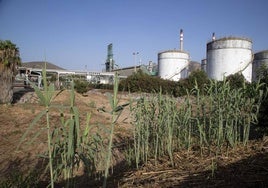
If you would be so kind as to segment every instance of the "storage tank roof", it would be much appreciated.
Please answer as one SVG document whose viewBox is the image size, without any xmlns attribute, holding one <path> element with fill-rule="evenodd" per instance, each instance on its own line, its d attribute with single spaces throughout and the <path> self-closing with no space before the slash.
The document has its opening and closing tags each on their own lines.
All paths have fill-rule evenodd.
<svg viewBox="0 0 268 188">
<path fill-rule="evenodd" d="M 159 54 L 164 53 L 181 53 L 190 54 L 188 52 L 174 49 L 175 50 L 167 50 L 159 52 Z"/>
<path fill-rule="evenodd" d="M 209 41 L 208 44 L 211 43 L 215 42 L 216 41 L 220 41 L 235 40 L 245 40 L 251 42 L 252 42 L 252 40 L 248 38 L 244 37 L 240 37 L 230 36 L 228 37 L 224 37 Z"/>
</svg>

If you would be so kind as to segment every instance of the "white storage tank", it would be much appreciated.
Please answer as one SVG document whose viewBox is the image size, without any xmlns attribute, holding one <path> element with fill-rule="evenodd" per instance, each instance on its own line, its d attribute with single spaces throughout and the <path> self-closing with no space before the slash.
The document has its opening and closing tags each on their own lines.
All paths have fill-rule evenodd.
<svg viewBox="0 0 268 188">
<path fill-rule="evenodd" d="M 208 43 L 207 44 L 207 73 L 210 78 L 218 80 L 223 80 L 223 78 L 236 73 L 241 72 L 247 81 L 251 83 L 252 77 L 252 56 L 253 58 L 252 49 L 252 42 L 250 39 L 234 37 L 224 37 L 226 38 L 215 39 Z"/>
<path fill-rule="evenodd" d="M 158 53 L 158 76 L 164 79 L 172 80 L 174 81 L 178 81 L 182 78 L 186 78 L 188 75 L 189 58 L 189 54 L 186 52 L 179 50 L 167 50 L 169 51 L 165 51 Z"/>
<path fill-rule="evenodd" d="M 252 79 L 253 81 L 257 81 L 258 78 L 257 78 L 259 75 L 258 76 L 261 66 L 263 66 L 264 64 L 265 68 L 268 68 L 268 50 L 264 50 L 266 51 L 262 51 L 254 54 L 253 68 L 252 73 Z"/>
</svg>

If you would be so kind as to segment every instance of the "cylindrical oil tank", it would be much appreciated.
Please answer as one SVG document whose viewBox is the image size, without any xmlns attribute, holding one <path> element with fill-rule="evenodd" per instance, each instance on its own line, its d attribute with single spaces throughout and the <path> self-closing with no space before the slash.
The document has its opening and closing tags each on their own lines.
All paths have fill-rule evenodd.
<svg viewBox="0 0 268 188">
<path fill-rule="evenodd" d="M 210 78 L 217 80 L 222 80 L 228 76 L 236 73 L 241 72 L 247 81 L 251 83 L 252 77 L 252 63 L 253 59 L 252 48 L 252 42 L 250 39 L 234 37 L 225 37 L 223 38 L 217 39 L 207 43 L 207 73 Z"/>
<path fill-rule="evenodd" d="M 253 68 L 252 73 L 252 80 L 255 81 L 259 78 L 257 77 L 262 75 L 258 75 L 261 74 L 261 67 L 268 69 L 268 50 L 264 50 L 254 54 Z"/>
<path fill-rule="evenodd" d="M 180 80 L 182 78 L 186 78 L 188 75 L 189 58 L 189 54 L 186 52 L 178 50 L 167 50 L 169 51 L 165 51 L 158 53 L 158 76 L 164 79 L 166 79 L 176 81 Z"/>
<path fill-rule="evenodd" d="M 201 71 L 202 69 L 205 73 L 206 72 L 207 62 L 207 60 L 206 59 L 202 59 L 201 62 Z"/>
</svg>

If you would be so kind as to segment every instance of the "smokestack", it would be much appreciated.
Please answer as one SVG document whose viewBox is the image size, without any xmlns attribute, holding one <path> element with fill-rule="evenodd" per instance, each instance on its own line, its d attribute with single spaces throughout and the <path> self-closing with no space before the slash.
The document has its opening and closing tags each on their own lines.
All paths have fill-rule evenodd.
<svg viewBox="0 0 268 188">
<path fill-rule="evenodd" d="M 212 35 L 212 40 L 215 41 L 216 40 L 215 33 L 214 31 Z"/>
<path fill-rule="evenodd" d="M 180 50 L 183 51 L 183 30 L 181 28 L 180 33 Z"/>
</svg>

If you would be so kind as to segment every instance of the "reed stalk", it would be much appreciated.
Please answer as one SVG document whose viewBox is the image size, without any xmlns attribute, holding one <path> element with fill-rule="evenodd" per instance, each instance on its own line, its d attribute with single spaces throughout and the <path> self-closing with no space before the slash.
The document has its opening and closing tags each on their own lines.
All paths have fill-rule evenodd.
<svg viewBox="0 0 268 188">
<path fill-rule="evenodd" d="M 52 140 L 51 135 L 50 116 L 50 108 L 52 100 L 52 97 L 54 93 L 55 89 L 53 85 L 49 85 L 48 87 L 46 76 L 46 69 L 43 69 L 42 73 L 44 77 L 44 91 L 42 92 L 38 87 L 31 83 L 31 84 L 34 88 L 37 95 L 40 100 L 41 106 L 42 104 L 45 108 L 44 113 L 45 111 L 46 122 L 47 138 L 47 142 L 48 156 L 49 162 L 50 180 L 50 186 L 53 188 L 54 188 L 54 178 L 53 171 L 54 173 L 53 164 L 53 159 L 52 155 L 53 147 L 51 142 Z"/>
<path fill-rule="evenodd" d="M 122 105 L 118 105 L 119 102 L 118 97 L 118 89 L 119 79 L 117 73 L 115 75 L 114 82 L 113 95 L 109 95 L 109 100 L 112 111 L 110 112 L 112 117 L 111 128 L 109 132 L 109 138 L 107 151 L 107 155 L 105 169 L 104 179 L 103 184 L 103 188 L 104 188 L 107 186 L 107 182 L 110 165 L 111 161 L 112 151 L 113 140 L 114 134 L 114 130 L 116 123 L 122 112 L 125 106 L 129 105 L 129 103 Z"/>
<path fill-rule="evenodd" d="M 46 119 L 47 148 L 47 155 L 41 155 L 48 159 L 48 165 L 50 177 L 50 187 L 55 187 L 55 181 L 63 177 L 66 183 L 65 187 L 74 187 L 75 184 L 74 179 L 74 169 L 79 167 L 81 160 L 85 165 L 85 169 L 90 169 L 92 173 L 94 173 L 95 167 L 95 161 L 99 152 L 99 148 L 102 144 L 102 139 L 98 133 L 90 135 L 90 128 L 89 123 L 90 115 L 87 115 L 86 127 L 84 131 L 80 128 L 79 113 L 78 109 L 75 105 L 75 99 L 74 86 L 72 85 L 70 100 L 70 106 L 61 106 L 52 104 L 53 99 L 59 95 L 62 91 L 56 92 L 53 84 L 48 85 L 46 78 L 46 72 L 45 68 L 42 72 L 44 81 L 44 87 L 43 91 L 32 83 L 41 105 L 45 107 L 34 119 L 21 139 L 19 146 L 25 139 L 34 126 L 38 126 L 38 123 L 44 115 Z M 51 125 L 50 118 L 50 113 L 51 107 L 60 110 L 59 125 Z M 41 128 L 31 140 L 28 144 L 32 143 L 41 133 L 44 130 Z M 64 112 L 67 108 L 70 113 L 66 116 L 70 118 L 65 119 Z"/>
</svg>

